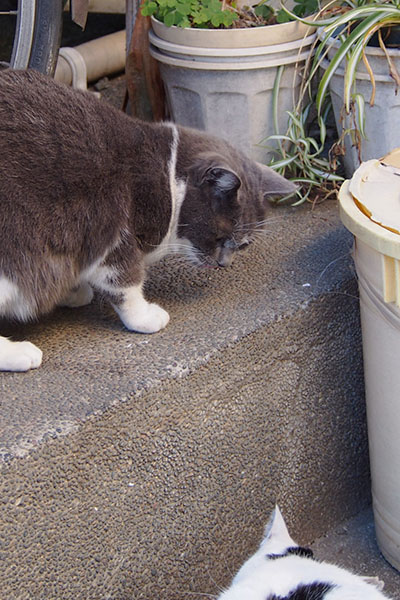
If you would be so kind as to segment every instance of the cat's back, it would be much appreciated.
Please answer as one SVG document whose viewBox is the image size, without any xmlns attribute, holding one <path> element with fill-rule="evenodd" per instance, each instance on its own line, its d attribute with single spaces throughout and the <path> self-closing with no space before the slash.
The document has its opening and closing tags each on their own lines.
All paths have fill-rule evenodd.
<svg viewBox="0 0 400 600">
<path fill-rule="evenodd" d="M 89 94 L 77 91 L 56 82 L 49 77 L 43 75 L 34 70 L 6 70 L 0 71 L 0 111 L 1 119 L 0 126 L 3 131 L 9 129 L 13 134 L 17 133 L 19 128 L 29 130 L 32 125 L 39 131 L 50 127 L 57 131 L 59 121 L 63 121 L 71 129 L 77 121 L 83 119 L 83 123 L 87 125 L 87 116 L 95 114 L 93 100 Z"/>
<path fill-rule="evenodd" d="M 84 124 L 88 123 L 86 116 L 93 120 L 96 114 L 104 118 L 104 114 L 113 116 L 122 114 L 109 105 L 105 106 L 91 93 L 74 89 L 32 69 L 24 70 L 0 69 L 0 111 L 8 118 L 6 122 L 2 122 L 1 126 L 7 126 L 7 123 L 19 123 L 24 118 L 28 123 L 33 121 L 37 125 L 44 123 L 46 117 L 52 116 L 51 126 L 56 127 L 56 121 L 61 121 L 67 118 L 70 124 L 83 119 Z"/>
<path fill-rule="evenodd" d="M 81 92 L 59 83 L 33 70 L 21 71 L 5 70 L 0 72 L 0 154 L 3 158 L 0 162 L 0 173 L 5 172 L 17 179 L 24 172 L 30 171 L 33 180 L 37 177 L 33 172 L 35 168 L 38 176 L 44 170 L 55 175 L 61 171 L 63 165 L 74 164 L 74 177 L 89 177 L 91 173 L 102 171 L 108 173 L 111 164 L 120 164 L 119 155 L 122 146 L 135 136 L 140 136 L 140 132 L 134 127 L 128 116 L 98 99 L 88 92 Z"/>
</svg>

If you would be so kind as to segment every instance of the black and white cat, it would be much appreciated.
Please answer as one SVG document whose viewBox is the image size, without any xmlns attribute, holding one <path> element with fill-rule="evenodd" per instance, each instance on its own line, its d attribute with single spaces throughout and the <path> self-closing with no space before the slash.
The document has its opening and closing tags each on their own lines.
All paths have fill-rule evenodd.
<svg viewBox="0 0 400 600">
<path fill-rule="evenodd" d="M 228 266 L 234 252 L 250 242 L 254 231 L 261 227 L 268 208 L 268 197 L 287 195 L 295 191 L 294 185 L 269 169 L 252 161 L 223 141 L 202 133 L 170 124 L 145 123 L 131 118 L 87 93 L 75 91 L 33 71 L 4 70 L 0 77 L 0 316 L 25 321 L 51 311 L 56 305 L 79 306 L 91 302 L 94 288 L 107 297 L 129 331 L 155 333 L 167 325 L 170 316 L 164 309 L 145 300 L 142 292 L 146 266 L 170 252 L 184 253 L 195 265 Z M 29 342 L 15 342 L 0 336 L 0 370 L 24 371 L 40 366 L 42 352 Z"/>
<path fill-rule="evenodd" d="M 276 507 L 265 530 L 265 536 L 258 550 L 243 565 L 234 578 L 230 588 L 219 596 L 218 600 L 387 600 L 387 597 L 376 586 L 368 581 L 374 578 L 363 578 L 335 565 L 315 560 L 311 550 L 297 545 L 290 536 L 280 510 Z"/>
</svg>

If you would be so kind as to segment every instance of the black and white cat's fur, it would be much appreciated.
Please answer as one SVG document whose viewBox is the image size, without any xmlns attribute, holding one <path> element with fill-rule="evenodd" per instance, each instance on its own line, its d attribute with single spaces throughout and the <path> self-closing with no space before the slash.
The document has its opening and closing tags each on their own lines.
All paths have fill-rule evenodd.
<svg viewBox="0 0 400 600">
<path fill-rule="evenodd" d="M 235 250 L 246 245 L 266 217 L 269 196 L 291 194 L 295 188 L 292 184 L 269 169 L 252 161 L 223 141 L 196 131 L 169 124 L 144 123 L 131 118 L 87 93 L 75 91 L 35 72 L 4 70 L 0 75 L 0 317 L 25 321 L 51 311 L 56 305 L 81 306 L 91 301 L 94 289 L 105 295 L 129 330 L 147 333 L 157 332 L 168 324 L 169 314 L 162 308 L 145 300 L 142 292 L 146 266 L 170 252 L 184 253 L 195 265 L 228 266 Z M 0 370 L 24 371 L 40 366 L 42 352 L 29 342 L 14 342 L 0 336 Z"/>
<path fill-rule="evenodd" d="M 310 549 L 301 547 L 291 538 L 279 508 L 275 507 L 265 531 L 265 536 L 258 550 L 243 565 L 234 578 L 230 588 L 219 596 L 218 600 L 384 600 L 388 598 L 379 589 L 379 580 L 375 585 L 369 582 L 375 578 L 363 578 L 335 565 L 315 560 Z"/>
</svg>

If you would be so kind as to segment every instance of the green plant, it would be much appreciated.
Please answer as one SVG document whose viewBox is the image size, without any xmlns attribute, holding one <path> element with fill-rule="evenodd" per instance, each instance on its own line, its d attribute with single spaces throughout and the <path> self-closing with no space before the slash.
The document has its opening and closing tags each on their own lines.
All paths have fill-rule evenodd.
<svg viewBox="0 0 400 600">
<path fill-rule="evenodd" d="M 294 109 L 288 113 L 288 128 L 286 133 L 282 135 L 278 131 L 278 112 L 279 108 L 278 95 L 284 66 L 278 68 L 273 90 L 273 113 L 275 134 L 268 137 L 267 141 L 278 141 L 278 148 L 275 158 L 270 162 L 269 166 L 298 185 L 297 200 L 291 204 L 296 206 L 308 201 L 316 202 L 325 199 L 336 192 L 344 178 L 336 174 L 337 165 L 333 156 L 328 159 L 325 155 L 326 128 L 324 125 L 320 130 L 319 140 L 309 133 L 310 125 L 310 114 L 315 103 L 312 99 L 304 105 L 304 97 L 306 93 L 308 81 L 304 79 L 300 93 L 300 97 Z M 331 107 L 327 102 L 320 123 L 326 123 Z M 285 198 L 276 201 L 281 203 Z"/>
<path fill-rule="evenodd" d="M 222 8 L 222 3 L 218 0 L 145 0 L 142 5 L 142 14 L 145 16 L 153 16 L 168 26 L 175 25 L 181 27 L 211 27 L 215 28 L 224 27 L 230 27 L 238 17 L 234 11 Z"/>
<path fill-rule="evenodd" d="M 318 36 L 319 40 L 304 76 L 300 101 L 289 116 L 288 132 L 284 135 L 277 134 L 271 138 L 279 141 L 279 157 L 272 162 L 272 167 L 299 182 L 301 192 L 307 199 L 314 196 L 329 194 L 337 185 L 337 181 L 341 179 L 335 172 L 338 166 L 338 156 L 345 153 L 344 139 L 350 135 L 352 145 L 357 149 L 360 159 L 362 139 L 365 135 L 365 105 L 366 101 L 373 105 L 375 96 L 375 76 L 369 64 L 365 50 L 373 35 L 385 54 L 388 62 L 388 70 L 394 82 L 394 89 L 400 88 L 400 76 L 386 49 L 385 41 L 392 27 L 400 24 L 400 0 L 344 0 L 328 3 L 314 22 L 319 29 Z M 326 149 L 326 125 L 330 107 L 329 84 L 339 65 L 344 71 L 344 91 L 342 115 L 342 130 L 337 141 L 331 147 L 328 155 Z M 371 96 L 366 99 L 356 89 L 356 71 L 360 60 L 364 62 L 371 81 Z M 320 134 L 315 138 L 307 133 L 309 110 L 314 103 Z M 283 10 L 291 17 L 304 22 L 303 18 L 284 7 Z M 324 62 L 324 71 L 321 77 L 320 67 Z M 304 105 L 307 92 L 310 100 Z M 310 90 L 316 88 L 315 94 L 309 94 Z M 325 60 L 329 51 L 329 61 Z M 339 42 L 334 47 L 335 39 Z"/>
<path fill-rule="evenodd" d="M 342 43 L 332 59 L 319 84 L 316 101 L 317 109 L 320 111 L 327 93 L 329 83 L 338 66 L 346 59 L 345 69 L 344 101 L 347 113 L 349 112 L 351 101 L 355 94 L 354 87 L 356 69 L 361 59 L 365 63 L 371 80 L 372 90 L 370 101 L 373 105 L 375 90 L 375 79 L 365 54 L 365 48 L 373 35 L 377 32 L 379 44 L 387 57 L 390 73 L 397 85 L 400 85 L 400 78 L 394 64 L 387 53 L 382 32 L 395 25 L 400 25 L 400 2 L 396 0 L 386 2 L 366 1 L 356 5 L 347 0 L 342 8 L 344 12 L 332 18 L 328 15 L 326 19 L 316 21 L 316 25 L 323 28 L 320 45 L 314 59 L 314 64 L 317 64 L 323 54 L 326 54 L 332 43 L 332 38 L 337 38 Z"/>
<path fill-rule="evenodd" d="M 292 19 L 284 9 L 277 11 L 269 4 L 269 0 L 261 0 L 255 3 L 251 0 L 225 0 L 144 0 L 141 11 L 144 16 L 153 16 L 158 20 L 169 26 L 204 28 L 229 28 L 233 26 L 257 26 L 285 22 Z M 316 11 L 318 7 L 318 0 L 296 0 L 294 9 L 295 17 L 304 17 Z"/>
<path fill-rule="evenodd" d="M 368 102 L 373 107 L 376 87 L 374 74 L 369 64 L 365 50 L 375 33 L 380 47 L 385 54 L 388 62 L 388 71 L 393 79 L 397 90 L 400 85 L 400 76 L 393 61 L 386 50 L 385 40 L 392 27 L 400 25 L 400 0 L 359 0 L 355 2 L 351 0 L 344 0 L 339 3 L 330 3 L 322 13 L 322 17 L 313 23 L 320 29 L 319 37 L 320 42 L 315 54 L 312 66 L 308 75 L 308 83 L 318 74 L 319 68 L 326 57 L 334 48 L 335 39 L 339 41 L 338 47 L 331 58 L 319 82 L 315 102 L 320 122 L 320 127 L 324 126 L 323 112 L 329 89 L 329 84 L 333 76 L 339 67 L 344 68 L 344 113 L 350 116 L 353 126 L 346 129 L 342 134 L 342 138 L 346 135 L 351 135 L 353 143 L 360 149 L 361 140 L 365 135 L 365 98 L 356 91 L 356 70 L 361 60 L 364 64 L 371 80 L 371 94 Z M 301 19 L 285 8 L 284 9 L 291 17 Z"/>
</svg>

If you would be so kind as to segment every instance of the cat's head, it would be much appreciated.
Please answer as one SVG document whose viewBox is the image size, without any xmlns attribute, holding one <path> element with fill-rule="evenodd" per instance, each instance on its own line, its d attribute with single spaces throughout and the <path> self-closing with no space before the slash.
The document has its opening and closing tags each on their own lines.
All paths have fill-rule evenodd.
<svg viewBox="0 0 400 600">
<path fill-rule="evenodd" d="M 271 569 L 275 570 L 276 561 L 281 558 L 288 556 L 299 556 L 303 558 L 312 558 L 312 550 L 299 546 L 291 537 L 279 508 L 276 506 L 264 531 L 264 537 L 258 549 L 243 565 L 239 570 L 233 580 L 230 588 L 220 596 L 220 600 L 233 600 L 244 599 L 246 590 L 254 590 L 254 596 L 248 596 L 249 600 L 251 597 L 258 598 L 256 591 L 259 586 L 262 598 L 265 598 L 261 593 L 269 587 L 265 587 L 265 579 L 271 578 Z"/>
<path fill-rule="evenodd" d="M 295 185 L 264 165 L 255 162 L 221 141 L 220 148 L 198 152 L 187 171 L 185 198 L 181 208 L 177 236 L 191 262 L 200 266 L 226 266 L 230 265 L 234 252 L 247 246 L 264 228 L 268 221 L 267 215 L 271 210 L 270 198 L 292 195 L 296 190 Z"/>
</svg>

